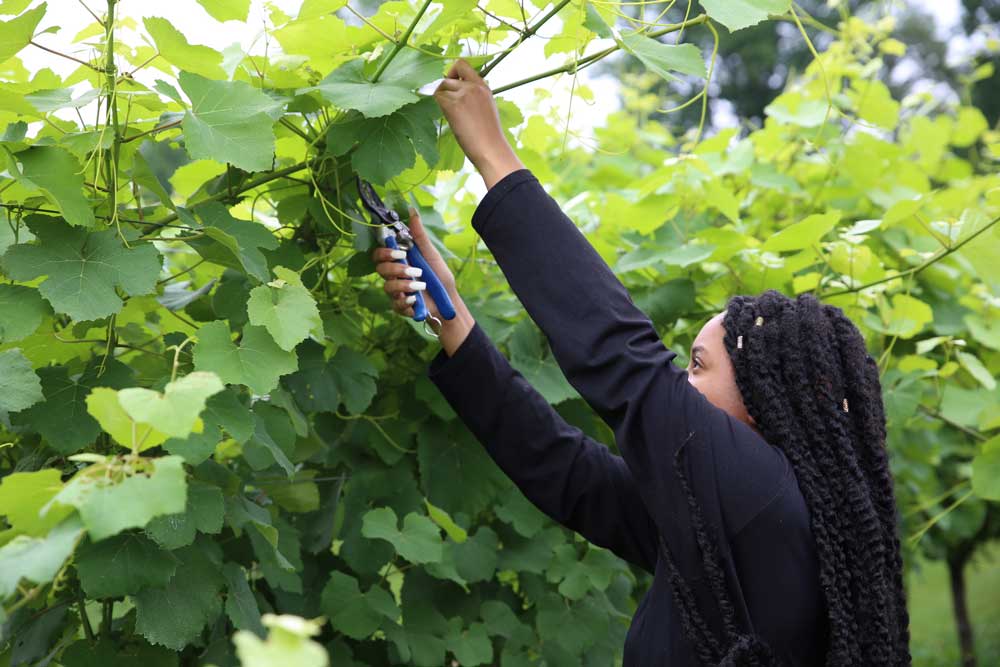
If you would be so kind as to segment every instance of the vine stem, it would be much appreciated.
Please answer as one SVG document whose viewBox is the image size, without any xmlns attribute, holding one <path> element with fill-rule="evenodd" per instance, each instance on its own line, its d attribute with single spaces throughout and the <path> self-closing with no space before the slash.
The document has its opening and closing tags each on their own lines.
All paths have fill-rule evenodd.
<svg viewBox="0 0 1000 667">
<path fill-rule="evenodd" d="M 304 161 L 276 171 L 268 173 L 258 178 L 247 182 L 241 186 L 233 189 L 232 194 L 237 195 L 269 182 L 283 177 L 311 166 L 313 161 Z M 173 213 L 154 223 L 146 223 L 152 225 L 151 229 L 142 236 L 139 240 L 149 240 L 161 228 L 178 219 L 178 213 Z M 187 208 L 191 209 L 209 202 L 216 201 L 230 197 L 230 192 L 222 191 L 193 204 Z"/>
<path fill-rule="evenodd" d="M 608 48 L 585 57 L 576 62 L 572 62 L 491 90 L 495 95 L 532 82 L 558 74 L 581 69 L 596 62 L 621 49 L 621 45 L 617 44 Z M 706 22 L 708 18 L 707 14 L 702 14 L 692 19 L 665 27 L 661 30 L 650 32 L 647 37 L 654 38 Z"/>
<path fill-rule="evenodd" d="M 862 285 L 857 287 L 821 294 L 821 299 L 858 292 L 873 286 L 910 275 L 915 275 L 960 249 L 965 245 L 1000 222 L 1000 217 L 997 217 L 962 241 L 939 252 L 919 265 L 897 274 Z"/>
<path fill-rule="evenodd" d="M 520 37 L 509 47 L 502 52 L 492 61 L 484 66 L 479 72 L 480 76 L 485 77 L 498 64 L 517 47 L 536 33 L 545 23 L 559 12 L 571 0 L 561 0 L 544 16 L 528 29 L 521 33 Z"/>
<path fill-rule="evenodd" d="M 179 120 L 161 125 L 123 139 L 121 143 L 127 143 L 154 133 L 178 126 L 184 121 L 182 120 Z"/>
<path fill-rule="evenodd" d="M 415 17 L 399 41 L 396 42 L 392 50 L 379 66 L 372 79 L 372 83 L 376 83 L 385 70 L 405 44 L 430 4 L 432 0 L 424 0 Z"/>
<path fill-rule="evenodd" d="M 107 10 L 105 38 L 106 57 L 104 71 L 108 88 L 107 97 L 106 126 L 110 121 L 113 131 L 113 140 L 111 151 L 107 156 L 106 169 L 107 169 L 106 184 L 108 188 L 108 204 L 112 222 L 118 225 L 117 212 L 117 174 L 122 137 L 119 122 L 116 95 L 117 78 L 114 57 L 114 39 L 115 7 L 117 0 L 107 0 Z"/>
</svg>

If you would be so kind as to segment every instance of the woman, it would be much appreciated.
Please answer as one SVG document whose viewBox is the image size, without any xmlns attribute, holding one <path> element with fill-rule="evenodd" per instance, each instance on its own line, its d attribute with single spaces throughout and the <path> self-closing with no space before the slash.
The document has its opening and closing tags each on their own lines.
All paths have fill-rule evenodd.
<svg viewBox="0 0 1000 667">
<path fill-rule="evenodd" d="M 839 310 L 804 294 L 793 301 L 772 290 L 756 297 L 736 296 L 701 329 L 693 344 L 688 369 L 679 369 L 652 325 L 595 250 L 521 162 L 503 136 L 491 91 L 474 70 L 460 59 L 434 94 L 463 150 L 482 175 L 488 190 L 471 219 L 520 300 L 544 333 L 567 379 L 614 431 L 622 458 L 567 424 L 494 347 L 462 302 L 449 269 L 428 239 L 418 215 L 411 211 L 410 228 L 425 257 L 445 284 L 459 314 L 439 328 L 442 351 L 431 361 L 429 376 L 501 468 L 536 506 L 560 523 L 655 575 L 651 587 L 638 607 L 626 638 L 623 666 L 708 665 L 909 665 L 908 626 L 892 485 L 885 448 L 885 422 L 877 368 L 855 326 Z M 410 292 L 423 288 L 381 247 L 372 254 L 397 314 L 413 316 Z"/>
</svg>

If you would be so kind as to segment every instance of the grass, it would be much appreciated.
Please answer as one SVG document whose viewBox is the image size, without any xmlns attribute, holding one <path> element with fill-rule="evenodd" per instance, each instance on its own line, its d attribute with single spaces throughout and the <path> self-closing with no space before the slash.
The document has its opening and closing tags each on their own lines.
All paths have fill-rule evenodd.
<svg viewBox="0 0 1000 667">
<path fill-rule="evenodd" d="M 918 559 L 911 573 L 909 583 L 909 608 L 911 623 L 911 649 L 914 667 L 955 667 L 960 665 L 958 642 L 947 569 L 943 562 L 932 562 Z M 994 542 L 981 551 L 975 560 L 966 570 L 967 597 L 970 616 L 972 620 L 979 667 L 989 667 L 1000 665 L 1000 553 L 1000 542 Z"/>
</svg>

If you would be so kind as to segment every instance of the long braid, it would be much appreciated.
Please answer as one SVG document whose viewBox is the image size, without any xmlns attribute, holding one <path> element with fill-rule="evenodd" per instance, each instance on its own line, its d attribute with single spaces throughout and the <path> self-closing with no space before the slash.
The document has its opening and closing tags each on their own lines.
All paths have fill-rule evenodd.
<svg viewBox="0 0 1000 667">
<path fill-rule="evenodd" d="M 877 366 L 868 353 L 862 335 L 838 307 L 824 306 L 808 294 L 792 300 L 771 289 L 757 297 L 737 296 L 730 299 L 723 322 L 724 342 L 734 366 L 736 381 L 746 407 L 766 440 L 781 448 L 791 464 L 810 513 L 810 522 L 819 558 L 819 577 L 830 627 L 825 664 L 832 667 L 857 666 L 910 666 L 908 618 L 892 481 L 885 444 L 885 417 Z M 675 468 L 686 496 L 706 578 L 722 617 L 724 637 L 720 640 L 709 629 L 666 544 L 660 541 L 672 589 L 678 602 L 682 626 L 701 664 L 729 667 L 774 666 L 776 657 L 761 639 L 738 631 L 732 603 L 727 596 L 717 548 L 712 544 L 700 509 L 680 463 L 680 456 L 690 436 L 674 457 Z"/>
</svg>

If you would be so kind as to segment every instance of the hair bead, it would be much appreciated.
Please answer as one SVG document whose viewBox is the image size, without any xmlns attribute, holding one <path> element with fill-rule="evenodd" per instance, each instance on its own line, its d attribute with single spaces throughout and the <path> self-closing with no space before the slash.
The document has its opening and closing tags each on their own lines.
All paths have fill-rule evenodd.
<svg viewBox="0 0 1000 667">
<path fill-rule="evenodd" d="M 737 339 L 737 349 L 742 349 L 743 347 L 743 336 L 739 335 Z"/>
<path fill-rule="evenodd" d="M 845 413 L 849 412 L 848 403 L 848 399 L 845 397 L 843 400 L 843 410 Z"/>
<path fill-rule="evenodd" d="M 755 326 L 762 326 L 764 321 L 764 319 L 762 316 L 758 316 L 755 321 Z"/>
</svg>

